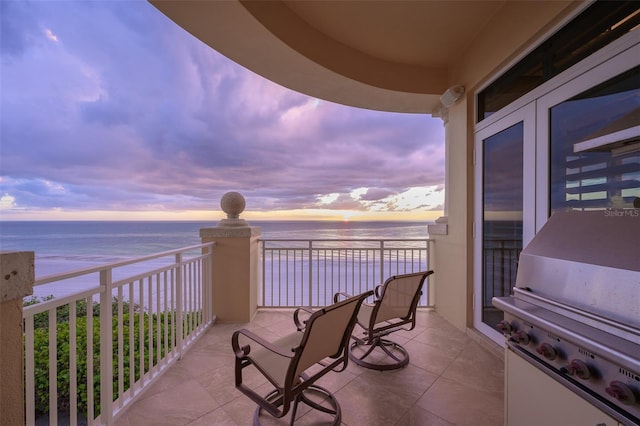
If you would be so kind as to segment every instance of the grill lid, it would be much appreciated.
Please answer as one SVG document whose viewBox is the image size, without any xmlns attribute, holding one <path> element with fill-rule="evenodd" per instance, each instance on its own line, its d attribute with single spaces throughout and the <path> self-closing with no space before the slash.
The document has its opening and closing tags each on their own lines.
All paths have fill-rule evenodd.
<svg viewBox="0 0 640 426">
<path fill-rule="evenodd" d="M 640 328 L 640 209 L 579 212 L 578 211 L 558 212 L 553 215 L 524 249 L 520 256 L 515 286 L 538 296 L 553 300 L 600 316 Z"/>
</svg>

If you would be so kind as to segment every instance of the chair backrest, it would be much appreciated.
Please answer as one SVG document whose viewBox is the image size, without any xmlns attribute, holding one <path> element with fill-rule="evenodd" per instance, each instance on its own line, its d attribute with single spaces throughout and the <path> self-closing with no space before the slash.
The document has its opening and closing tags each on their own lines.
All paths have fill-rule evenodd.
<svg viewBox="0 0 640 426">
<path fill-rule="evenodd" d="M 294 380 L 304 371 L 311 366 L 328 357 L 337 358 L 344 357 L 345 364 L 347 359 L 347 349 L 350 337 L 354 327 L 359 309 L 364 299 L 370 296 L 374 293 L 370 291 L 326 307 L 313 313 L 307 321 L 303 337 L 298 348 L 297 359 L 292 365 L 295 369 L 293 375 L 288 377 Z"/>
<path fill-rule="evenodd" d="M 376 323 L 396 318 L 409 319 L 415 311 L 421 295 L 424 282 L 427 276 L 431 275 L 433 271 L 422 272 L 393 276 L 387 279 L 383 285 L 382 291 L 372 314 L 372 319 L 375 318 Z"/>
</svg>

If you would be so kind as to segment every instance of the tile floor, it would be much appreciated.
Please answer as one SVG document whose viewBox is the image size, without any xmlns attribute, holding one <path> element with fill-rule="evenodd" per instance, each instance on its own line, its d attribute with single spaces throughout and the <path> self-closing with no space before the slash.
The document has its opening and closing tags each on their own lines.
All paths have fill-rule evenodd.
<svg viewBox="0 0 640 426">
<path fill-rule="evenodd" d="M 497 426 L 503 424 L 503 361 L 500 357 L 500 349 L 491 347 L 461 332 L 433 311 L 419 311 L 416 329 L 410 332 L 394 333 L 394 340 L 404 345 L 410 353 L 410 364 L 403 369 L 383 372 L 366 370 L 350 362 L 346 370 L 338 374 L 329 374 L 320 380 L 320 384 L 334 393 L 342 408 L 342 424 L 347 426 L 432 425 L 454 425 Z M 255 404 L 234 388 L 233 356 L 230 343 L 232 332 L 240 328 L 247 328 L 268 339 L 287 334 L 293 326 L 291 310 L 266 310 L 259 312 L 250 324 L 214 324 L 191 348 L 182 359 L 172 367 L 117 419 L 116 426 L 173 425 L 203 426 L 208 425 L 251 425 Z M 326 419 L 313 412 L 300 410 L 296 424 L 328 424 Z M 283 420 L 264 419 L 263 425 L 285 425 L 288 420 Z M 259 386 L 266 383 L 257 373 L 250 381 Z"/>
</svg>

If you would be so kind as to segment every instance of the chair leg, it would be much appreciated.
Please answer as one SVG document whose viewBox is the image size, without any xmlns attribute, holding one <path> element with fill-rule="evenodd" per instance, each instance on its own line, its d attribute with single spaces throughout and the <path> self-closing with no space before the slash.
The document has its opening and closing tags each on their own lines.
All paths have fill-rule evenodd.
<svg viewBox="0 0 640 426">
<path fill-rule="evenodd" d="M 334 417 L 333 426 L 340 426 L 341 422 L 341 408 L 336 398 L 331 392 L 324 388 L 317 385 L 311 385 L 297 396 L 292 403 L 292 407 L 290 411 L 290 418 L 289 425 L 293 426 L 295 421 L 298 407 L 300 401 L 313 409 L 332 415 Z M 261 426 L 260 417 L 262 409 L 259 405 L 254 413 L 253 426 Z M 312 400 L 308 395 L 313 394 L 319 395 L 322 400 L 330 405 L 330 407 L 325 406 Z M 277 395 L 278 391 L 274 391 L 267 396 L 267 399 Z"/>
<path fill-rule="evenodd" d="M 362 367 L 382 371 L 398 369 L 405 367 L 409 362 L 409 353 L 405 348 L 394 342 L 378 337 L 369 343 L 360 339 L 354 339 L 349 348 L 349 357 L 353 362 Z M 393 360 L 392 362 L 376 361 L 367 361 L 366 359 L 371 356 L 374 350 L 379 349 L 389 358 Z M 353 349 L 360 348 L 364 349 L 369 348 L 361 355 L 356 355 Z"/>
<path fill-rule="evenodd" d="M 301 395 L 301 401 L 312 408 L 335 416 L 336 418 L 333 424 L 339 424 L 341 420 L 341 409 L 337 400 L 333 394 L 325 388 L 315 385 L 310 385 Z M 331 408 L 326 407 L 308 398 L 309 393 L 314 393 L 320 395 L 325 401 L 331 405 Z"/>
<path fill-rule="evenodd" d="M 282 404 L 282 396 L 279 391 L 276 389 L 271 392 L 265 396 L 264 400 L 268 401 L 278 407 Z M 254 413 L 253 422 L 253 426 L 261 426 L 260 417 L 261 413 L 263 409 L 259 404 Z M 295 404 L 294 407 L 295 410 Z"/>
</svg>

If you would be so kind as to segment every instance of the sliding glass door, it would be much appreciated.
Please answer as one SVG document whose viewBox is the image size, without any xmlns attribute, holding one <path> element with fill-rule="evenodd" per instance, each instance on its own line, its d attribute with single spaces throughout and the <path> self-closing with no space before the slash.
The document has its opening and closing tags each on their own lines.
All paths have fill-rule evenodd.
<svg viewBox="0 0 640 426">
<path fill-rule="evenodd" d="M 534 141 L 535 108 L 531 105 L 487 127 L 476 135 L 475 149 L 476 153 L 476 218 L 474 223 L 476 251 L 475 262 L 476 287 L 474 294 L 474 326 L 499 342 L 503 338 L 496 330 L 496 324 L 503 319 L 503 313 L 492 306 L 492 297 L 508 296 L 515 283 L 518 260 L 525 238 L 532 234 L 534 205 L 533 192 L 526 190 L 534 185 L 535 163 Z"/>
<path fill-rule="evenodd" d="M 551 81 L 536 97 L 535 91 L 520 101 L 523 107 L 506 107 L 504 113 L 486 118 L 475 132 L 474 273 L 474 327 L 499 343 L 503 344 L 503 336 L 494 328 L 503 315 L 491 306 L 492 297 L 508 296 L 515 284 L 519 254 L 553 212 L 562 210 L 629 209 L 640 205 L 640 66 L 640 43 L 631 44 L 623 38 L 618 46 L 612 47 L 608 57 L 603 54 L 581 73 L 572 70 Z"/>
</svg>

